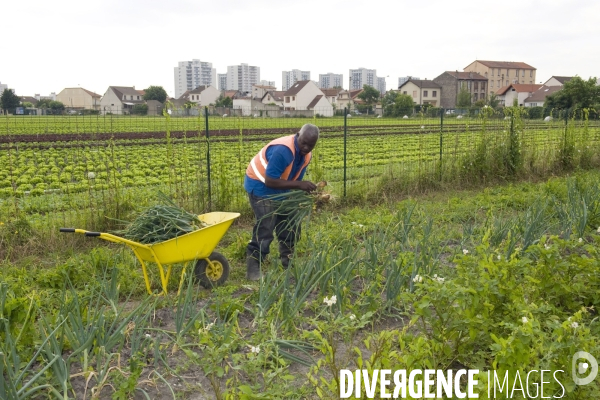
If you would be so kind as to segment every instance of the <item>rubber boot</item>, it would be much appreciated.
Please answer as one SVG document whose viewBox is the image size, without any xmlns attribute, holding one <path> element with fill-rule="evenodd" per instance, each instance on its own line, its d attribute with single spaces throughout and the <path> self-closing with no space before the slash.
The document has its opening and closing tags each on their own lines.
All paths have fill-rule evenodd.
<svg viewBox="0 0 600 400">
<path fill-rule="evenodd" d="M 260 263 L 258 259 L 252 255 L 248 255 L 246 259 L 247 269 L 247 279 L 251 281 L 256 281 L 260 279 L 261 275 L 260 267 Z"/>
</svg>

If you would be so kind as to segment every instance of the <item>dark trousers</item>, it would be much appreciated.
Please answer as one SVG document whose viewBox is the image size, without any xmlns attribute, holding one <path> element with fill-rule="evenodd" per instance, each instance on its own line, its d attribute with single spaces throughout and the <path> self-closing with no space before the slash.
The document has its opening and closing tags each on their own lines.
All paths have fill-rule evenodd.
<svg viewBox="0 0 600 400">
<path fill-rule="evenodd" d="M 279 242 L 279 251 L 282 259 L 287 257 L 292 254 L 296 242 L 300 235 L 300 225 L 290 226 L 287 215 L 274 214 L 278 206 L 277 202 L 256 196 L 250 193 L 249 198 L 250 204 L 254 212 L 256 220 L 252 233 L 252 239 L 247 248 L 247 255 L 262 260 L 270 253 L 270 245 L 274 238 L 273 232 L 275 231 Z"/>
</svg>

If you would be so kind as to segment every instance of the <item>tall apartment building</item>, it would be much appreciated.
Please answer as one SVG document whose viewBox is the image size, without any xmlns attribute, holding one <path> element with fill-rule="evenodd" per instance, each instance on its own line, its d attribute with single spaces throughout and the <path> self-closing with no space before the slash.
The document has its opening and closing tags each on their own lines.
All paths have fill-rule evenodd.
<svg viewBox="0 0 600 400">
<path fill-rule="evenodd" d="M 321 89 L 325 89 L 337 87 L 343 87 L 343 74 L 336 74 L 328 72 L 327 74 L 319 74 L 319 86 Z"/>
<path fill-rule="evenodd" d="M 6 84 L 2 84 L 0 81 L 0 94 L 4 92 L 4 90 L 8 89 L 8 85 Z"/>
<path fill-rule="evenodd" d="M 492 61 L 476 60 L 463 69 L 466 72 L 473 72 L 478 73 L 486 78 L 488 82 L 486 95 L 490 93 L 494 93 L 503 87 L 513 84 L 536 84 L 536 68 L 533 67 L 523 62 Z"/>
<path fill-rule="evenodd" d="M 381 96 L 383 96 L 386 92 L 386 81 L 385 77 L 377 77 L 377 82 L 375 88 L 379 91 Z"/>
<path fill-rule="evenodd" d="M 177 67 L 174 67 L 175 97 L 178 98 L 188 90 L 192 90 L 202 85 L 216 85 L 216 69 L 212 67 L 212 63 L 207 62 L 203 62 L 198 59 L 194 59 L 192 60 L 179 62 Z"/>
<path fill-rule="evenodd" d="M 223 73 L 221 74 L 217 74 L 218 88 L 220 90 L 228 90 L 227 79 L 227 73 Z"/>
<path fill-rule="evenodd" d="M 283 71 L 282 76 L 282 90 L 285 91 L 289 90 L 297 81 L 301 81 L 310 80 L 310 71 L 303 71 L 296 69 L 289 71 Z"/>
<path fill-rule="evenodd" d="M 398 80 L 398 87 L 402 86 L 402 85 L 410 79 L 416 80 L 420 80 L 420 78 L 418 77 L 410 76 L 407 76 L 403 77 L 399 77 Z"/>
<path fill-rule="evenodd" d="M 227 90 L 237 90 L 244 92 L 250 93 L 252 89 L 252 85 L 258 84 L 260 81 L 260 68 L 256 66 L 251 66 L 243 63 L 239 65 L 231 66 L 227 66 Z"/>
<path fill-rule="evenodd" d="M 357 69 L 349 69 L 349 82 L 350 90 L 355 90 L 362 89 L 364 85 L 368 85 L 377 88 L 377 81 L 378 81 L 375 69 L 367 69 L 362 67 Z"/>
</svg>

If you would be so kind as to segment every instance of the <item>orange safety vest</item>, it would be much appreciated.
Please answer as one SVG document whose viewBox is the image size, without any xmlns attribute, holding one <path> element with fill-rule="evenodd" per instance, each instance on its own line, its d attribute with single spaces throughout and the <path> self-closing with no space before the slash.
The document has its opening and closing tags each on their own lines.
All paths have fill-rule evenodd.
<svg viewBox="0 0 600 400">
<path fill-rule="evenodd" d="M 247 168 L 246 175 L 250 178 L 265 183 L 266 170 L 269 162 L 266 159 L 266 152 L 269 147 L 275 145 L 285 145 L 290 149 L 295 160 L 295 150 L 294 139 L 295 135 L 291 135 L 276 139 L 270 142 L 260 150 L 256 156 L 254 156 Z M 309 163 L 312 157 L 312 152 L 304 156 L 304 161 L 302 166 L 292 180 L 297 180 L 301 172 Z M 289 164 L 279 179 L 288 180 L 293 166 L 293 162 Z"/>
</svg>

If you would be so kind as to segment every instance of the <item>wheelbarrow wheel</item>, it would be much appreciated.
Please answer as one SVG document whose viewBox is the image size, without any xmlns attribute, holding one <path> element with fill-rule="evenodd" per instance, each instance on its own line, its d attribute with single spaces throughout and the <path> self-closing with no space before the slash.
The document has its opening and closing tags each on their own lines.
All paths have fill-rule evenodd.
<svg viewBox="0 0 600 400">
<path fill-rule="evenodd" d="M 225 256 L 217 252 L 213 252 L 208 258 L 212 264 L 210 264 L 204 259 L 197 260 L 194 273 L 196 278 L 204 288 L 210 288 L 222 285 L 227 279 L 229 275 L 229 264 Z"/>
</svg>

